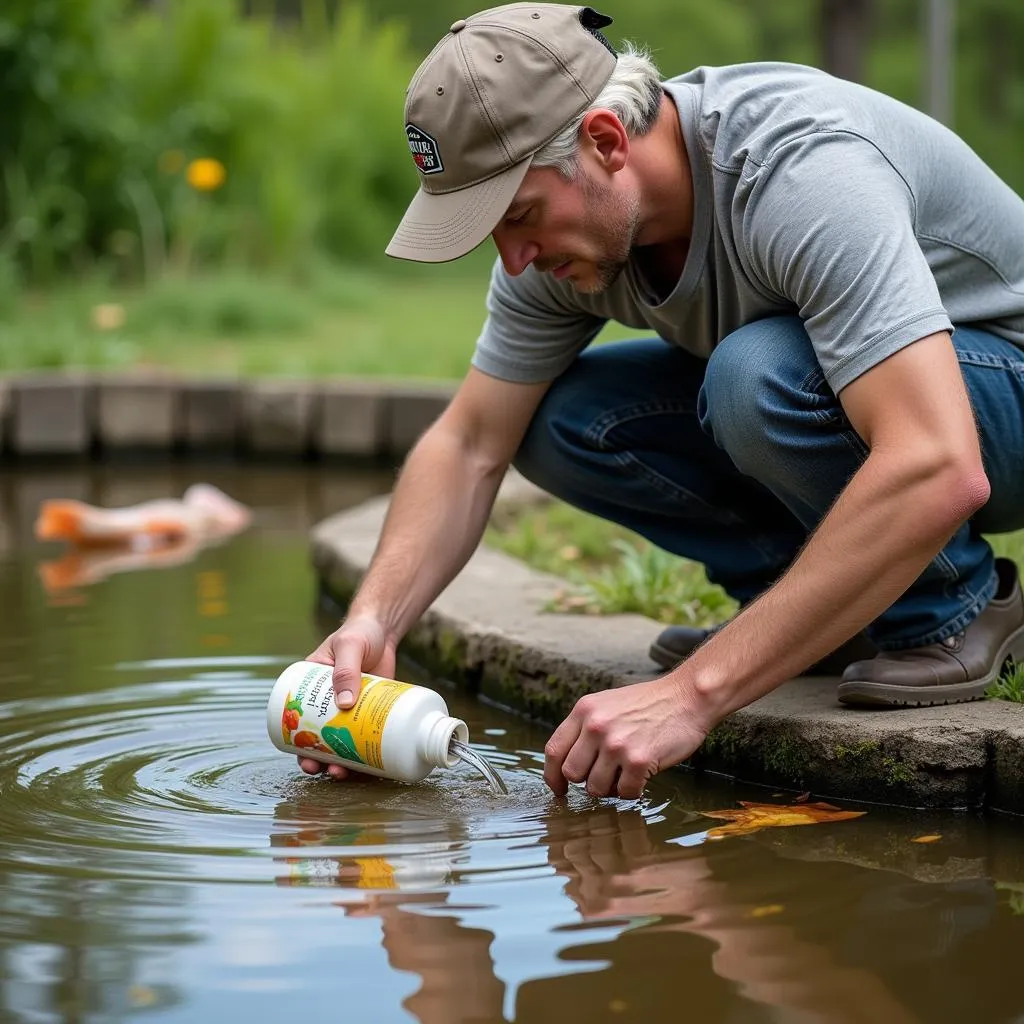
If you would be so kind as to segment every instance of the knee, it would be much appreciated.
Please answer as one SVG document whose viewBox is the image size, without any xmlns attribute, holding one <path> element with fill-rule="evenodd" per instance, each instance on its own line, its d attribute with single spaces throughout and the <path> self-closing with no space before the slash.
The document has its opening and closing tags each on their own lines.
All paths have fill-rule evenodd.
<svg viewBox="0 0 1024 1024">
<path fill-rule="evenodd" d="M 699 414 L 702 427 L 712 436 L 717 445 L 727 451 L 742 472 L 764 458 L 781 421 L 800 407 L 803 384 L 820 368 L 801 320 L 796 316 L 767 318 L 744 326 L 726 337 L 715 349 L 710 358 L 699 400 Z"/>
</svg>

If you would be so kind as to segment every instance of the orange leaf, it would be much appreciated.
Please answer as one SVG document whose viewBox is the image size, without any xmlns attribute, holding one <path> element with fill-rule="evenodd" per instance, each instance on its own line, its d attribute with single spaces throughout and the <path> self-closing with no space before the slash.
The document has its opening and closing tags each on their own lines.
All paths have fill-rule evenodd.
<svg viewBox="0 0 1024 1024">
<path fill-rule="evenodd" d="M 750 912 L 750 916 L 756 918 L 760 918 L 781 913 L 784 911 L 784 906 L 779 904 L 754 907 Z"/>
<path fill-rule="evenodd" d="M 704 816 L 732 822 L 727 825 L 714 827 L 708 830 L 708 838 L 717 838 L 728 835 L 746 835 L 768 827 L 782 827 L 835 822 L 857 818 L 866 813 L 862 811 L 845 811 L 826 803 L 819 802 L 788 805 L 765 804 L 741 801 L 742 810 L 703 811 Z"/>
<path fill-rule="evenodd" d="M 924 844 L 929 843 L 933 843 L 938 841 L 943 837 L 939 834 L 935 834 L 931 835 L 924 835 L 911 839 L 911 842 Z"/>
</svg>

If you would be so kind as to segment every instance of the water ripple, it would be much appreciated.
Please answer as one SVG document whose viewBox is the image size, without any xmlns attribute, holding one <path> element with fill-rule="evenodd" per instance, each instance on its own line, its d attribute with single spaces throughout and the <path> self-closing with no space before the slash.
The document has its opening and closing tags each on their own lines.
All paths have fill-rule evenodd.
<svg viewBox="0 0 1024 1024">
<path fill-rule="evenodd" d="M 390 888 L 439 885 L 454 881 L 496 882 L 515 872 L 528 876 L 549 871 L 542 839 L 554 806 L 573 814 L 599 804 L 578 790 L 556 806 L 540 775 L 543 759 L 536 751 L 499 749 L 491 743 L 472 744 L 510 782 L 510 795 L 493 795 L 485 780 L 465 764 L 413 786 L 379 780 L 343 783 L 301 775 L 293 759 L 272 747 L 265 734 L 264 702 L 274 680 L 255 672 L 284 658 L 220 658 L 125 662 L 114 668 L 156 674 L 159 678 L 84 695 L 21 699 L 3 706 L 8 732 L 0 759 L 0 777 L 9 780 L 0 793 L 0 868 L 38 864 L 61 873 L 128 878 L 229 881 Z M 620 802 L 656 818 L 659 806 Z M 168 680 L 169 670 L 191 674 Z"/>
</svg>

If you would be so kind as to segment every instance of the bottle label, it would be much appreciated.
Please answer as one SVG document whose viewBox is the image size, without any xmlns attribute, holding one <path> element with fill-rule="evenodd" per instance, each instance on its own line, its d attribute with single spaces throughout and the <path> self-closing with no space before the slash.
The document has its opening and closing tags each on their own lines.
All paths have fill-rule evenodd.
<svg viewBox="0 0 1024 1024">
<path fill-rule="evenodd" d="M 383 856 L 371 856 L 349 860 L 345 857 L 329 858 L 288 858 L 284 861 L 290 868 L 285 884 L 300 886 L 328 886 L 351 887 L 363 889 L 394 889 L 399 888 L 395 875 L 395 867 Z"/>
<path fill-rule="evenodd" d="M 282 715 L 282 732 L 285 743 L 314 755 L 316 751 L 335 755 L 353 763 L 367 765 L 383 771 L 381 739 L 385 724 L 392 708 L 405 691 L 412 688 L 411 684 L 364 674 L 356 703 L 349 710 L 338 710 L 334 704 L 330 669 L 310 669 L 293 693 L 288 693 Z M 328 711 L 335 713 L 327 719 Z"/>
</svg>

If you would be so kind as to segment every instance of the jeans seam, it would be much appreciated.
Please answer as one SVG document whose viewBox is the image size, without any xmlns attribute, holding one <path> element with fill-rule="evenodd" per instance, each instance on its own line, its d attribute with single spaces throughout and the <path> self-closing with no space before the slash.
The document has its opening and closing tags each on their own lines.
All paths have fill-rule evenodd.
<svg viewBox="0 0 1024 1024">
<path fill-rule="evenodd" d="M 636 473 L 662 493 L 690 504 L 720 517 L 731 525 L 753 528 L 751 541 L 767 560 L 777 561 L 787 553 L 776 551 L 772 545 L 766 548 L 763 543 L 763 539 L 756 531 L 756 523 L 751 523 L 731 510 L 727 510 L 712 506 L 703 499 L 669 480 L 649 467 L 629 451 L 614 456 L 618 463 Z M 677 401 L 647 401 L 611 410 L 591 422 L 584 432 L 586 440 L 603 450 L 607 451 L 606 437 L 611 431 L 632 419 L 653 413 L 671 413 L 694 414 L 693 404 Z"/>
<path fill-rule="evenodd" d="M 994 356 L 988 353 L 969 350 L 959 350 L 957 354 L 958 362 L 962 364 L 1008 371 L 1019 375 L 1024 373 L 1024 358 L 1016 360 L 1003 356 Z"/>
<path fill-rule="evenodd" d="M 701 497 L 674 483 L 652 469 L 630 452 L 624 452 L 613 456 L 620 465 L 630 469 L 663 494 L 686 503 L 692 507 L 702 509 L 705 513 L 719 515 L 727 522 L 734 525 L 747 525 L 730 510 L 723 510 L 710 505 Z"/>
<path fill-rule="evenodd" d="M 737 515 L 733 511 L 709 505 L 699 497 L 673 483 L 651 469 L 633 454 L 625 452 L 615 456 L 617 462 L 623 467 L 627 467 L 636 472 L 647 482 L 669 496 L 683 500 L 713 513 L 730 525 L 742 526 L 751 530 L 749 541 L 768 560 L 776 562 L 792 553 L 779 551 L 774 545 L 765 546 L 763 536 L 756 531 L 757 525 Z"/>
<path fill-rule="evenodd" d="M 829 397 L 820 393 L 819 388 L 827 382 L 823 372 L 819 366 L 810 371 L 800 383 L 799 388 L 808 397 L 818 401 L 829 401 L 829 407 L 810 409 L 811 415 L 818 424 L 826 425 L 832 422 L 839 423 L 845 418 L 841 411 L 837 412 L 832 406 L 832 402 Z M 856 454 L 862 457 L 867 455 L 868 450 L 854 430 L 844 429 L 838 432 L 845 444 Z"/>
<path fill-rule="evenodd" d="M 993 575 L 992 579 L 972 601 L 969 605 L 962 609 L 956 617 L 948 621 L 942 626 L 919 638 L 892 642 L 878 641 L 877 646 L 884 651 L 897 651 L 908 650 L 940 642 L 965 630 L 984 610 L 996 592 L 999 580 Z"/>
<path fill-rule="evenodd" d="M 583 433 L 587 441 L 602 450 L 608 451 L 606 440 L 609 433 L 629 421 L 646 415 L 667 413 L 674 414 L 694 414 L 693 404 L 676 401 L 663 401 L 651 400 L 607 411 L 601 416 L 593 420 Z M 617 462 L 637 473 L 646 481 L 662 493 L 687 502 L 708 512 L 721 514 L 722 510 L 716 509 L 700 497 L 677 485 L 652 469 L 630 452 L 626 451 L 615 456 Z M 731 522 L 742 525 L 742 521 L 729 512 Z"/>
<path fill-rule="evenodd" d="M 679 401 L 650 400 L 610 410 L 592 421 L 583 434 L 587 440 L 603 447 L 605 443 L 605 438 L 610 431 L 629 421 L 647 415 L 662 413 L 695 415 L 696 409 L 693 404 Z"/>
</svg>

